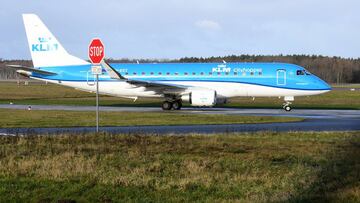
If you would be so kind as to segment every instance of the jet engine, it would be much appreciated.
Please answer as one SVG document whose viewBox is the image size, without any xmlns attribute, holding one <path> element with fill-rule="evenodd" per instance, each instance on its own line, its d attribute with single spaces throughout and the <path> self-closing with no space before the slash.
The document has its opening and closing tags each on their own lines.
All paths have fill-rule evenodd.
<svg viewBox="0 0 360 203">
<path fill-rule="evenodd" d="M 188 101 L 191 105 L 192 106 L 212 106 L 216 105 L 217 98 L 216 91 L 212 90 L 194 90 L 189 93 L 189 94 L 182 98 L 183 100 Z"/>
</svg>

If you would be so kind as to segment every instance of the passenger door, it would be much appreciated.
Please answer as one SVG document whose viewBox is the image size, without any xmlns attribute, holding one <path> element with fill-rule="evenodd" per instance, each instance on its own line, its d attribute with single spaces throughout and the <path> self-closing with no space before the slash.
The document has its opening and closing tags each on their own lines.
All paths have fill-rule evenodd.
<svg viewBox="0 0 360 203">
<path fill-rule="evenodd" d="M 284 69 L 278 69 L 277 72 L 277 77 L 276 75 L 277 79 L 277 85 L 286 85 L 286 70 Z"/>
<path fill-rule="evenodd" d="M 87 71 L 87 85 L 90 86 L 94 86 L 96 82 L 96 78 L 94 74 L 92 74 L 91 70 L 89 71 Z"/>
</svg>

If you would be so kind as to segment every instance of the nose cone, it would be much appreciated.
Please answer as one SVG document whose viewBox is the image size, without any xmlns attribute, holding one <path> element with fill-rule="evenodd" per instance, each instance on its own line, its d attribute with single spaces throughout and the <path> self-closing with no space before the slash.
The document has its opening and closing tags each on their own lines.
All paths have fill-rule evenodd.
<svg viewBox="0 0 360 203">
<path fill-rule="evenodd" d="M 332 90 L 332 88 L 329 84 L 324 81 L 320 79 L 320 83 L 321 89 L 328 90 L 328 91 Z"/>
<path fill-rule="evenodd" d="M 333 89 L 332 88 L 328 83 L 327 83 L 321 79 L 319 78 L 318 77 L 315 81 L 315 85 L 314 83 L 315 88 L 321 91 L 323 91 L 323 93 L 327 92 Z"/>
<path fill-rule="evenodd" d="M 332 89 L 330 85 L 321 79 L 314 75 L 310 75 L 312 76 L 310 78 L 311 82 L 309 82 L 309 90 L 312 90 L 306 95 L 315 95 L 322 94 L 328 92 Z"/>
</svg>

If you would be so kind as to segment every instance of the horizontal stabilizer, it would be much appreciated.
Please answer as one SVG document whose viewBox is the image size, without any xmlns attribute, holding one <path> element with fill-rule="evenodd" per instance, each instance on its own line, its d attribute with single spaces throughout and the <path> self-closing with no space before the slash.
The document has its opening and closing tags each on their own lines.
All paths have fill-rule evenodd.
<svg viewBox="0 0 360 203">
<path fill-rule="evenodd" d="M 18 65 L 6 65 L 7 67 L 12 68 L 18 70 L 22 70 L 28 72 L 35 73 L 48 76 L 55 75 L 57 74 L 52 72 L 51 72 L 38 69 L 35 69 L 31 67 L 29 67 Z"/>
</svg>

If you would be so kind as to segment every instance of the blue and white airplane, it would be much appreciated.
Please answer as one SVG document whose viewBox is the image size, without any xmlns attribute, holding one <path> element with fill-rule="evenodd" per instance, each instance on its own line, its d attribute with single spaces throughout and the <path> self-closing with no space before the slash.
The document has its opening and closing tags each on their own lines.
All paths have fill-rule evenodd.
<svg viewBox="0 0 360 203">
<path fill-rule="evenodd" d="M 99 76 L 99 93 L 118 97 L 135 99 L 143 97 L 152 97 L 163 98 L 162 109 L 167 110 L 173 109 L 178 110 L 182 107 L 182 102 L 188 102 L 193 106 L 212 106 L 226 102 L 228 98 L 237 97 L 275 97 L 284 98 L 283 108 L 287 111 L 291 110 L 290 104 L 294 101 L 294 97 L 322 94 L 331 90 L 330 86 L 325 82 L 298 65 L 279 63 L 188 63 L 130 64 L 109 64 L 103 61 L 101 64 L 103 68 L 103 74 Z M 69 54 L 38 17 L 34 14 L 23 14 L 23 18 L 32 59 L 34 67 L 9 66 L 16 69 L 18 73 L 34 79 L 45 81 L 75 88 L 80 90 L 94 92 L 96 88 L 94 78 L 91 72 L 92 65 L 86 61 Z"/>
</svg>

